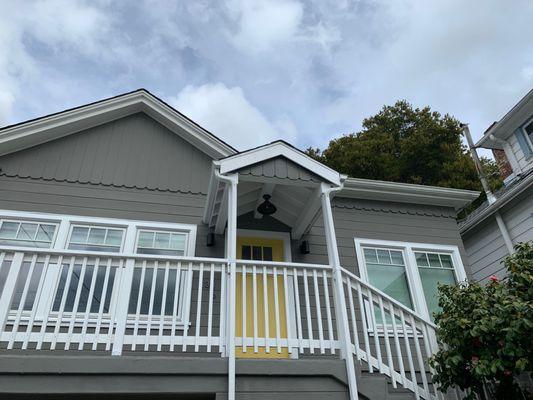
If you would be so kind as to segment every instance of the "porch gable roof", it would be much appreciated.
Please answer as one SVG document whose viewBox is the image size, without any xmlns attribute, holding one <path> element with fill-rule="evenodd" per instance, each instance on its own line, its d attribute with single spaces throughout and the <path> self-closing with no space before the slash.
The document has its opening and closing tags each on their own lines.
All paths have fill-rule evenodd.
<svg viewBox="0 0 533 400">
<path fill-rule="evenodd" d="M 221 174 L 227 174 L 233 172 L 279 157 L 283 157 L 295 164 L 307 170 L 327 182 L 336 186 L 340 186 L 345 177 L 338 172 L 317 161 L 293 146 L 282 140 L 278 140 L 268 144 L 235 154 L 214 162 L 215 166 L 219 168 Z"/>
</svg>

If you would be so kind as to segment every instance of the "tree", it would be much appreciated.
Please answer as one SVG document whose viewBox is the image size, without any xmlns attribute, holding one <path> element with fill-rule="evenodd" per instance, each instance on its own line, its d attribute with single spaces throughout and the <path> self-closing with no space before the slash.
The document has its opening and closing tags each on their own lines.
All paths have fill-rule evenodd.
<svg viewBox="0 0 533 400">
<path fill-rule="evenodd" d="M 441 311 L 435 314 L 435 320 L 440 350 L 433 356 L 430 362 L 435 371 L 434 380 L 444 391 L 451 387 L 457 387 L 470 392 L 469 398 L 473 399 L 475 394 L 483 400 L 486 389 L 490 391 L 495 399 L 513 399 L 523 398 L 520 394 L 517 378 L 522 374 L 531 374 L 533 361 L 533 242 L 516 245 L 516 253 L 504 259 L 508 272 L 508 279 L 500 282 L 494 275 L 487 286 L 476 283 L 439 286 L 439 304 Z"/>
<path fill-rule="evenodd" d="M 325 150 L 309 148 L 307 154 L 338 171 L 353 177 L 467 189 L 480 190 L 481 186 L 472 160 L 461 140 L 461 131 L 459 121 L 447 114 L 443 116 L 427 107 L 414 109 L 407 101 L 398 101 L 392 106 L 384 106 L 379 113 L 362 121 L 363 129 L 359 132 L 346 135 L 331 141 Z M 483 163 L 490 168 L 497 167 L 491 160 L 484 159 Z M 493 184 L 500 184 L 497 177 Z"/>
</svg>

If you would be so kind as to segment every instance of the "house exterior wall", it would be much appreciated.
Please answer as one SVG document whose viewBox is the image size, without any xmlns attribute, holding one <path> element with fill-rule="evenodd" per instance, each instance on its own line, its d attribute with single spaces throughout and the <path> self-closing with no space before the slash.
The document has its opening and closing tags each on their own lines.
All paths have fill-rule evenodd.
<svg viewBox="0 0 533 400">
<path fill-rule="evenodd" d="M 463 234 L 463 240 L 471 270 L 473 279 L 484 282 L 492 275 L 502 278 L 506 276 L 506 271 L 502 261 L 508 254 L 507 250 L 494 216 L 490 216 L 483 222 Z M 513 244 L 533 240 L 533 187 L 531 187 L 512 201 L 500 209 L 500 214 L 507 228 Z"/>
<path fill-rule="evenodd" d="M 518 163 L 520 169 L 525 172 L 532 167 L 533 163 L 527 159 L 521 147 L 515 134 L 513 133 L 507 140 L 514 155 Z"/>
<path fill-rule="evenodd" d="M 455 211 L 450 208 L 416 205 L 345 198 L 333 198 L 332 204 L 334 221 L 341 264 L 350 271 L 359 274 L 355 252 L 354 238 L 374 239 L 458 246 L 467 274 L 470 275 L 466 256 L 455 218 Z M 304 255 L 299 254 L 296 245 L 293 251 L 293 259 L 300 262 L 319 263 L 328 263 L 322 216 L 319 215 L 308 234 L 304 236 L 302 240 L 309 240 L 310 246 L 310 254 Z"/>
<path fill-rule="evenodd" d="M 38 179 L 57 182 L 86 183 L 96 185 L 156 190 L 167 190 L 171 192 L 206 194 L 211 170 L 211 158 L 143 113 L 138 113 L 117 120 L 21 151 L 0 157 L 1 176 Z"/>
<path fill-rule="evenodd" d="M 513 170 L 511 165 L 506 155 L 504 150 L 497 149 L 493 149 L 492 152 L 497 164 L 500 171 L 501 179 L 505 179 L 513 173 Z"/>
<path fill-rule="evenodd" d="M 319 183 L 323 180 L 311 172 L 305 169 L 293 162 L 283 157 L 277 157 L 245 168 L 238 171 L 240 175 L 249 175 L 257 177 L 263 177 L 283 179 L 294 180 L 309 181 Z"/>
<path fill-rule="evenodd" d="M 0 158 L 0 209 L 162 222 L 194 224 L 198 226 L 195 256 L 223 258 L 224 254 L 224 236 L 218 236 L 214 247 L 206 247 L 207 228 L 201 221 L 204 209 L 212 160 L 180 138 L 141 113 L 96 128 Z M 333 214 L 342 266 L 353 272 L 358 273 L 354 242 L 354 237 L 454 245 L 458 246 L 465 264 L 464 251 L 452 209 L 344 198 L 335 198 L 333 202 Z M 244 394 L 238 398 L 254 399 L 275 398 L 282 399 L 347 398 L 347 386 L 336 377 L 330 378 L 331 368 L 320 369 L 321 361 L 309 362 L 308 376 L 276 376 L 266 379 L 268 361 L 257 361 L 261 367 L 245 377 L 238 376 L 238 389 Z M 292 242 L 292 261 L 327 264 L 328 260 L 322 216 L 318 216 L 311 229 L 303 238 L 310 241 L 311 254 L 300 255 L 297 241 Z M 286 179 L 315 180 L 315 175 L 307 175 L 287 161 L 281 167 L 278 160 L 272 160 L 261 167 L 261 174 Z M 114 381 L 95 373 L 89 375 L 80 373 L 70 381 L 72 389 L 100 384 L 117 385 L 117 389 L 143 384 L 130 377 Z M 57 387 L 58 380 L 44 368 L 31 376 L 19 374 L 16 387 L 37 390 L 47 387 Z M 185 384 L 185 379 L 157 376 L 154 385 L 144 382 L 145 387 Z M 223 393 L 227 378 L 223 370 L 222 375 L 212 379 L 214 387 L 209 387 L 209 393 Z M 8 393 L 14 382 L 5 369 L 0 371 L 0 392 Z M 262 229 L 286 230 L 286 226 L 264 220 Z M 240 227 L 251 228 L 251 214 L 240 217 Z M 208 382 L 210 378 L 200 375 L 193 380 L 197 388 L 208 389 L 199 382 Z M 29 368 L 34 362 L 26 358 L 20 368 Z M 97 367 L 105 363 L 103 356 L 92 361 Z M 202 361 L 188 360 L 188 368 L 192 368 Z M 49 355 L 52 363 L 64 356 Z M 207 363 L 226 362 L 212 357 Z M 273 170 L 265 170 L 265 165 L 270 165 Z M 193 317 L 190 328 L 195 329 Z M 254 174 L 251 169 L 242 173 Z M 343 360 L 337 360 L 344 369 Z"/>
</svg>

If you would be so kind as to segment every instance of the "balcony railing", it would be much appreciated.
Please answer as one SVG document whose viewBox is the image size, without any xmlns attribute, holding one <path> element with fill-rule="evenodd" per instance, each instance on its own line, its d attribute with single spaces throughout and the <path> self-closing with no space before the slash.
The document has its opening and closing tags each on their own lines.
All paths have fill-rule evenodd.
<svg viewBox="0 0 533 400">
<path fill-rule="evenodd" d="M 1 247 L 0 252 L 0 347 L 5 350 L 108 351 L 117 356 L 130 351 L 149 351 L 183 353 L 202 353 L 228 357 L 228 344 L 235 343 L 236 357 L 255 357 L 296 358 L 303 356 L 329 356 L 354 357 L 364 371 L 388 375 L 394 387 L 402 386 L 413 391 L 417 398 L 432 399 L 441 396 L 430 380 L 428 359 L 436 351 L 435 326 L 398 302 L 346 270 L 341 269 L 342 285 L 335 285 L 333 267 L 324 265 L 237 260 L 234 270 L 228 260 L 218 259 L 136 255 L 128 256 L 104 253 Z M 230 275 L 233 270 L 236 275 L 235 308 L 230 307 Z M 341 316 L 346 317 L 349 327 L 349 337 L 343 337 L 339 322 Z M 339 310 L 336 292 L 341 286 L 347 308 Z M 349 344 L 353 354 L 344 354 L 345 342 Z M 228 336 L 233 323 L 235 334 L 234 341 Z"/>
</svg>

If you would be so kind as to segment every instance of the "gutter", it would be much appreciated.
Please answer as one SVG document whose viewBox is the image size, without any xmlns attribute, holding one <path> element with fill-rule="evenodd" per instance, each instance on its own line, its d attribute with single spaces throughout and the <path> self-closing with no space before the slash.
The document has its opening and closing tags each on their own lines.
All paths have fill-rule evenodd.
<svg viewBox="0 0 533 400">
<path fill-rule="evenodd" d="M 530 187 L 533 183 L 533 169 L 521 182 L 517 183 L 515 187 L 511 189 L 496 200 L 496 202 L 490 205 L 470 220 L 466 221 L 459 229 L 461 234 L 467 233 L 471 229 L 491 215 L 496 212 L 522 193 Z"/>
<path fill-rule="evenodd" d="M 338 196 L 346 197 L 398 202 L 449 207 L 458 210 L 477 198 L 480 193 L 476 191 L 412 184 L 385 181 L 381 181 L 358 178 L 347 178 L 344 183 L 344 187 Z"/>
</svg>

